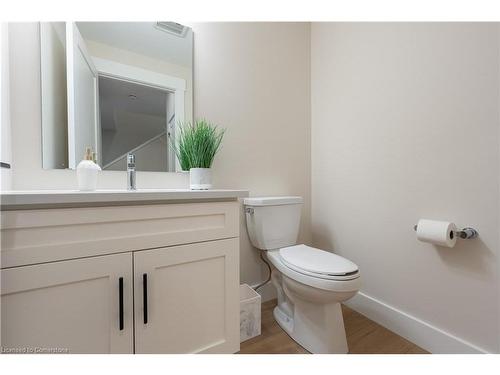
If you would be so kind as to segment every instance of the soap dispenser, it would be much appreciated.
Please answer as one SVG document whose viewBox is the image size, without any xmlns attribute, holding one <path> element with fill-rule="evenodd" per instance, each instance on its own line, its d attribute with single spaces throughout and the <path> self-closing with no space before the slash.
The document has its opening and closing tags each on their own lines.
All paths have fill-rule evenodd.
<svg viewBox="0 0 500 375">
<path fill-rule="evenodd" d="M 98 173 L 101 169 L 94 161 L 93 153 L 91 148 L 87 148 L 83 159 L 78 165 L 76 170 L 79 190 L 84 191 L 91 191 L 96 190 Z"/>
</svg>

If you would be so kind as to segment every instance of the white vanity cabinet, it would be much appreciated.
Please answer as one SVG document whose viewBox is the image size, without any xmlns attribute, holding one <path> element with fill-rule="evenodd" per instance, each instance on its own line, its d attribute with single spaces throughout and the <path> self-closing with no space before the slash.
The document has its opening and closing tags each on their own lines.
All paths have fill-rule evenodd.
<svg viewBox="0 0 500 375">
<path fill-rule="evenodd" d="M 27 266 L 1 270 L 1 342 L 4 353 L 12 350 L 30 353 L 44 352 L 93 353 L 133 353 L 133 324 L 132 303 L 133 299 L 132 254 L 125 253 Z"/>
<path fill-rule="evenodd" d="M 239 350 L 239 228 L 240 206 L 237 199 L 209 202 L 127 205 L 101 207 L 45 208 L 5 210 L 2 206 L 1 247 L 1 344 L 3 352 L 67 351 L 72 353 L 232 353 Z"/>
<path fill-rule="evenodd" d="M 239 290 L 233 287 L 239 284 L 239 270 L 238 257 L 234 250 L 239 246 L 237 237 L 230 239 L 144 251 L 134 253 L 135 295 L 135 353 L 229 353 L 234 351 L 239 338 Z"/>
</svg>

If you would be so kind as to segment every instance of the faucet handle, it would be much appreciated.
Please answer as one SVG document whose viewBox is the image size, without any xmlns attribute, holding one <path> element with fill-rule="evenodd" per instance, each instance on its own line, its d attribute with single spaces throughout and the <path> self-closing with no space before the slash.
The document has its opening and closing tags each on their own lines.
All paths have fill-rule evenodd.
<svg viewBox="0 0 500 375">
<path fill-rule="evenodd" d="M 130 152 L 127 156 L 127 167 L 132 168 L 136 167 L 135 166 L 135 155 L 131 153 Z"/>
<path fill-rule="evenodd" d="M 135 155 L 130 153 L 127 156 L 127 190 L 136 190 L 136 179 L 135 160 Z"/>
</svg>

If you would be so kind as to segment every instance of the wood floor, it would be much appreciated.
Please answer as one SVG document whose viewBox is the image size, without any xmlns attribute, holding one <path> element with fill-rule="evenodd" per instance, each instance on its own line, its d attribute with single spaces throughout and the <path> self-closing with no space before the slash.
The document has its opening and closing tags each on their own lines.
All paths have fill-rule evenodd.
<svg viewBox="0 0 500 375">
<path fill-rule="evenodd" d="M 345 326 L 350 355 L 351 354 L 422 354 L 427 352 L 421 348 L 345 306 L 342 306 Z M 302 354 L 309 353 L 289 337 L 279 326 L 274 319 L 272 311 L 276 305 L 276 299 L 262 304 L 262 324 L 261 335 L 242 343 L 240 353 L 245 354 Z"/>
</svg>

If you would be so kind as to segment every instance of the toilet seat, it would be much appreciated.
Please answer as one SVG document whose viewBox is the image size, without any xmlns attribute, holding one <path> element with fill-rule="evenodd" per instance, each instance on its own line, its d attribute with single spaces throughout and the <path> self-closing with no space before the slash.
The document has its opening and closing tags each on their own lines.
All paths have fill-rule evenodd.
<svg viewBox="0 0 500 375">
<path fill-rule="evenodd" d="M 266 252 L 266 256 L 277 270 L 283 275 L 299 282 L 303 284 L 323 290 L 326 290 L 336 292 L 347 292 L 358 291 L 361 286 L 361 279 L 359 271 L 356 278 L 346 279 L 342 280 L 328 279 L 317 277 L 317 275 L 307 275 L 306 273 L 297 271 L 285 265 L 280 255 L 279 249 Z"/>
<path fill-rule="evenodd" d="M 359 277 L 359 270 L 356 264 L 338 255 L 322 250 L 311 247 L 302 244 L 283 248 L 279 250 L 279 256 L 282 263 L 287 267 L 295 271 L 308 276 L 328 280 L 336 280 L 338 281 L 355 279 Z"/>
</svg>

